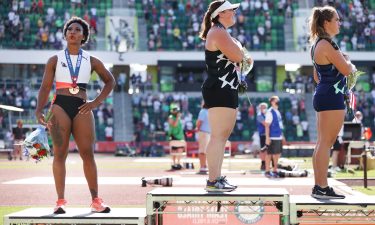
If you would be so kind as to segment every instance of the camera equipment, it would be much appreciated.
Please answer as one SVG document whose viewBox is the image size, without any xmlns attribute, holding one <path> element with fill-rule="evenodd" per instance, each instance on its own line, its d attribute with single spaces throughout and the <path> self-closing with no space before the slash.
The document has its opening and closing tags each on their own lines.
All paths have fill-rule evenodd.
<svg viewBox="0 0 375 225">
<path fill-rule="evenodd" d="M 146 178 L 144 177 L 140 180 L 142 180 L 142 187 L 146 187 L 148 185 L 146 184 L 153 185 L 159 185 L 164 187 L 168 187 L 172 186 L 173 180 L 173 178 L 172 177 L 168 177 L 152 178 Z"/>
</svg>

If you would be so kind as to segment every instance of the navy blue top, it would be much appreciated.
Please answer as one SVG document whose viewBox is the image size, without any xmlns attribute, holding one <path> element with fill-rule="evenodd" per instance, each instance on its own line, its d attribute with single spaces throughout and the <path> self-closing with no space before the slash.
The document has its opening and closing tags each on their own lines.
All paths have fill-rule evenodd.
<svg viewBox="0 0 375 225">
<path fill-rule="evenodd" d="M 261 111 L 257 116 L 257 122 L 256 120 L 257 128 L 258 132 L 260 136 L 265 135 L 265 126 L 261 123 L 265 121 L 265 113 L 264 115 Z"/>
<path fill-rule="evenodd" d="M 330 95 L 345 94 L 347 90 L 346 89 L 346 77 L 338 71 L 338 69 L 332 64 L 320 65 L 315 62 L 314 58 L 314 54 L 315 48 L 319 41 L 323 40 L 323 38 L 318 38 L 318 39 L 311 49 L 311 53 L 312 61 L 317 73 L 319 81 L 316 88 L 314 95 Z M 333 46 L 335 50 L 340 50 L 336 43 L 329 39 L 325 39 Z"/>
<path fill-rule="evenodd" d="M 280 127 L 280 123 L 279 119 L 282 120 L 278 116 L 275 110 L 271 107 L 270 112 L 271 110 L 272 116 L 272 121 L 270 125 L 270 138 L 277 138 L 282 137 L 282 128 Z"/>
</svg>

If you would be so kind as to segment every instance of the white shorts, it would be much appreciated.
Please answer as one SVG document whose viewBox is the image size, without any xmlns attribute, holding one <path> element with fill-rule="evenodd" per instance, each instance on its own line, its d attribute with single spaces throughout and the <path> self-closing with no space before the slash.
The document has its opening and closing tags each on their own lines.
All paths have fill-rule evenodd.
<svg viewBox="0 0 375 225">
<path fill-rule="evenodd" d="M 23 139 L 17 139 L 15 140 L 14 141 L 14 145 L 18 146 L 22 146 L 24 141 Z"/>
<path fill-rule="evenodd" d="M 199 131 L 198 134 L 199 151 L 199 153 L 206 153 L 206 149 L 210 138 L 210 134 L 208 133 Z"/>
</svg>

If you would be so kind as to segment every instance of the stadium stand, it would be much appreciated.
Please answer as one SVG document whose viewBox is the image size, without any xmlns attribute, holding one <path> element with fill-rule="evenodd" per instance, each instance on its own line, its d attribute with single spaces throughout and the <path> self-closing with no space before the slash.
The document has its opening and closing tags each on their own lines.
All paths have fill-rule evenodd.
<svg viewBox="0 0 375 225">
<path fill-rule="evenodd" d="M 153 140 L 162 141 L 167 140 L 168 125 L 167 120 L 169 112 L 169 107 L 172 102 L 181 105 L 182 117 L 186 140 L 191 141 L 195 141 L 194 129 L 196 120 L 201 106 L 201 97 L 188 97 L 182 93 L 173 93 L 171 94 L 153 94 L 133 95 L 133 118 L 134 126 L 140 134 L 142 140 L 147 141 Z M 296 97 L 293 95 L 289 98 L 281 98 L 279 109 L 284 119 L 284 133 L 287 141 L 309 141 L 309 137 L 307 128 L 303 129 L 304 125 L 307 121 L 305 107 L 305 102 L 303 97 Z M 242 96 L 240 100 L 239 110 L 235 127 L 230 138 L 231 141 L 251 141 L 251 138 L 256 130 L 256 117 L 257 111 L 256 106 L 262 102 L 268 102 L 268 98 L 250 98 L 251 105 L 246 97 Z"/>
<path fill-rule="evenodd" d="M 337 35 L 337 41 L 342 51 L 371 51 L 375 50 L 375 0 L 363 1 L 339 0 L 341 1 L 334 0 L 326 1 L 320 0 L 316 0 L 314 5 L 321 6 L 328 4 L 334 6 L 337 10 L 339 14 L 342 21 L 341 24 L 341 30 L 339 35 Z"/>
<path fill-rule="evenodd" d="M 148 50 L 202 50 L 204 47 L 203 43 L 199 38 L 200 22 L 201 22 L 207 6 L 211 1 L 205 0 L 195 1 L 194 5 L 189 1 L 185 0 L 181 1 L 163 1 L 158 0 L 154 1 L 137 1 L 135 5 L 137 11 L 137 15 L 144 18 L 147 23 L 148 35 Z M 284 37 L 284 30 L 285 18 L 289 18 L 293 17 L 293 13 L 298 7 L 298 1 L 294 0 L 290 1 L 283 1 L 269 0 L 263 1 L 258 0 L 254 1 L 241 1 L 240 7 L 237 11 L 237 23 L 231 30 L 232 34 L 237 37 L 241 43 L 249 49 L 256 50 L 285 50 Z M 236 3 L 240 1 L 235 0 L 231 3 Z"/>
<path fill-rule="evenodd" d="M 100 17 L 105 17 L 107 9 L 112 8 L 112 0 L 68 1 L 41 0 L 35 1 L 28 0 L 22 1 L 16 1 L 9 0 L 0 2 L 0 15 L 3 15 L 0 19 L 0 48 L 6 48 L 29 49 L 61 49 L 64 44 L 62 31 L 64 23 L 72 16 L 78 16 L 83 18 L 91 25 L 91 41 L 84 47 L 87 49 L 94 49 L 96 44 L 97 22 Z"/>
</svg>

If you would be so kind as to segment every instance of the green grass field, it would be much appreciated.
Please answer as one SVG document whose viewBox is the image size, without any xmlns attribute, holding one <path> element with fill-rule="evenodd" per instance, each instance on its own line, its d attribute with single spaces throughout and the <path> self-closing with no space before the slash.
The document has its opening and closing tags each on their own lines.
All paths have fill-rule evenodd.
<svg viewBox="0 0 375 225">
<path fill-rule="evenodd" d="M 1 220 L 0 221 L 0 225 L 3 225 L 4 221 L 3 220 L 4 215 L 10 214 L 24 209 L 28 208 L 28 206 L 14 206 L 8 207 L 4 206 L 0 206 L 0 216 Z"/>
<path fill-rule="evenodd" d="M 362 170 L 352 170 L 352 172 L 349 172 L 345 171 L 339 172 L 335 174 L 334 178 L 363 178 L 364 176 L 364 171 Z M 367 177 L 370 178 L 374 179 L 375 177 L 375 170 L 370 170 L 368 171 L 367 172 Z"/>
<path fill-rule="evenodd" d="M 355 186 L 351 187 L 355 190 L 356 190 L 368 195 L 375 195 L 375 188 L 374 186 L 366 188 L 365 188 L 361 186 Z"/>
</svg>

